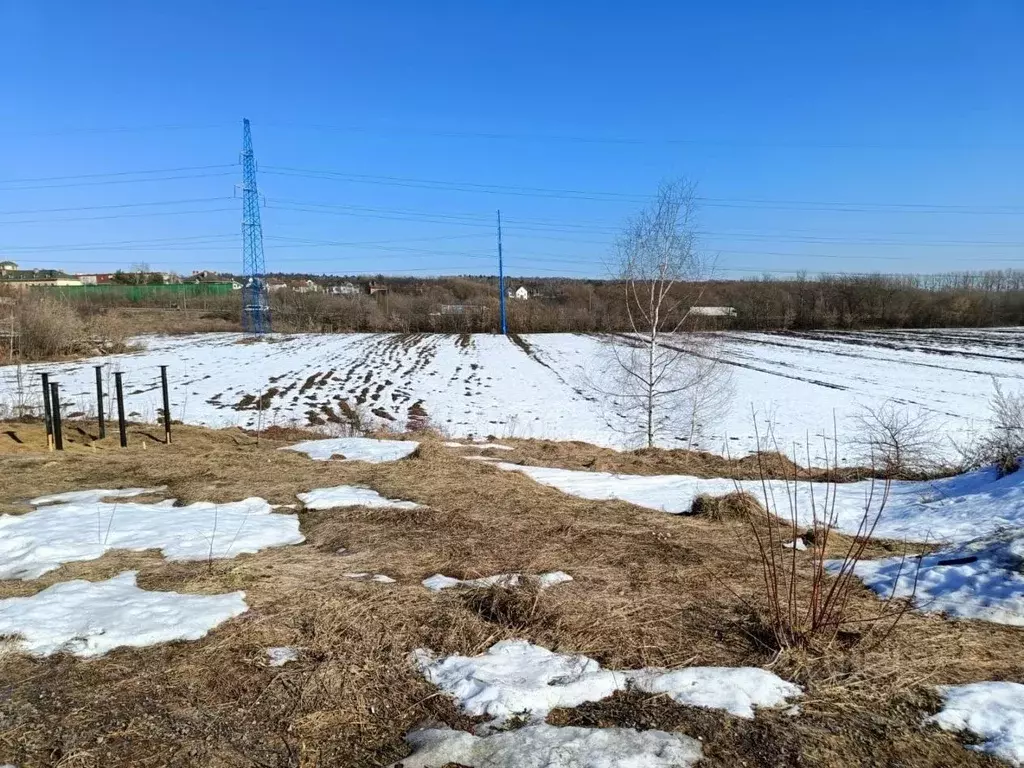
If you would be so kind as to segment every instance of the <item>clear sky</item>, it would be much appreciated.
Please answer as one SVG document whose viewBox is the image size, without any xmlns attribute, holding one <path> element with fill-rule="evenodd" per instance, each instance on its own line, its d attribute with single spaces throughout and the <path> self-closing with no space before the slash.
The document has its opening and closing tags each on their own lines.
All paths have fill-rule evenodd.
<svg viewBox="0 0 1024 768">
<path fill-rule="evenodd" d="M 914 0 L 857 2 L 493 2 L 289 3 L 0 0 L 0 259 L 77 271 L 106 270 L 146 261 L 156 269 L 240 271 L 239 152 L 242 116 L 252 119 L 269 272 L 495 273 L 494 211 L 503 211 L 507 268 L 512 275 L 604 276 L 613 234 L 665 177 L 686 176 L 699 183 L 702 242 L 726 277 L 793 271 L 904 272 L 1024 267 L 1024 3 L 1019 0 Z"/>
</svg>

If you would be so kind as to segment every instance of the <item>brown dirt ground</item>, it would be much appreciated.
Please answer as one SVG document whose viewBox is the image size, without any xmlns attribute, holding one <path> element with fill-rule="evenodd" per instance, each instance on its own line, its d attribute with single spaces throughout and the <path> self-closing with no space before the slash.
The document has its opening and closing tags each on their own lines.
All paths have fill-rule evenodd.
<svg viewBox="0 0 1024 768">
<path fill-rule="evenodd" d="M 409 666 L 408 653 L 419 646 L 445 653 L 477 654 L 502 638 L 523 638 L 556 650 L 586 653 L 609 667 L 760 664 L 806 687 L 799 717 L 767 711 L 751 722 L 631 692 L 551 716 L 552 722 L 664 728 L 702 737 L 708 766 L 993 766 L 996 761 L 964 748 L 962 738 L 919 725 L 937 707 L 934 684 L 1004 679 L 1024 682 L 1024 631 L 1008 627 L 908 613 L 887 642 L 819 653 L 769 653 L 750 635 L 750 605 L 759 606 L 760 567 L 746 522 L 666 515 L 619 502 L 596 502 L 570 497 L 518 474 L 461 458 L 429 435 L 410 459 L 386 464 L 319 462 L 276 448 L 310 435 L 295 431 L 256 438 L 238 431 L 175 427 L 173 444 L 165 447 L 159 427 L 133 426 L 127 451 L 108 440 L 92 444 L 95 424 L 73 424 L 67 452 L 45 452 L 39 424 L 0 424 L 0 514 L 27 512 L 26 499 L 46 493 L 90 488 L 167 485 L 168 498 L 227 501 L 256 495 L 275 503 L 295 503 L 295 493 L 350 482 L 427 505 L 417 510 L 356 509 L 298 512 L 307 543 L 207 563 L 167 563 L 155 552 L 112 552 L 97 561 L 69 564 L 35 581 L 0 581 L 0 597 L 25 595 L 70 578 L 102 579 L 132 567 L 144 588 L 215 593 L 244 588 L 251 610 L 197 641 L 117 651 L 91 661 L 60 654 L 43 659 L 12 653 L 0 656 L 0 759 L 25 768 L 118 768 L 130 766 L 383 766 L 408 754 L 402 735 L 425 720 L 466 728 L 472 723 Z M 500 592 L 428 592 L 418 582 L 434 572 L 460 577 L 557 569 L 568 571 L 576 581 L 540 593 L 528 610 Z M 265 665 L 265 647 L 281 645 L 299 647 L 301 660 L 276 669 Z M 384 573 L 398 580 L 394 585 L 355 582 L 342 576 L 351 570 Z M 867 615 L 879 607 L 874 595 L 858 586 L 851 610 Z"/>
</svg>

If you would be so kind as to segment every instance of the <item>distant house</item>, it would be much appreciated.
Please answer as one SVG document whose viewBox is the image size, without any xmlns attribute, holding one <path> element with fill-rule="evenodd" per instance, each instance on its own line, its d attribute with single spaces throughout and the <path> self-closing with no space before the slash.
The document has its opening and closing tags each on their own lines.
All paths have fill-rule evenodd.
<svg viewBox="0 0 1024 768">
<path fill-rule="evenodd" d="M 192 275 L 182 282 L 195 283 L 230 283 L 233 290 L 241 290 L 243 285 L 229 275 L 220 274 L 207 270 L 202 270 L 198 271 L 193 271 Z"/>
<path fill-rule="evenodd" d="M 267 279 L 266 284 L 267 290 L 270 292 L 275 292 L 287 288 L 287 283 L 281 280 L 273 279 Z"/>
<path fill-rule="evenodd" d="M 93 274 L 76 274 L 75 277 L 80 280 L 83 285 L 98 285 L 109 284 L 114 281 L 114 275 L 111 273 L 97 273 Z"/>
<path fill-rule="evenodd" d="M 514 291 L 509 290 L 508 295 L 509 298 L 514 298 L 520 300 L 529 300 L 529 291 L 523 286 L 521 286 Z"/>
<path fill-rule="evenodd" d="M 735 308 L 726 306 L 692 306 L 689 311 L 691 315 L 708 317 L 731 318 L 735 318 L 737 313 Z"/>
<path fill-rule="evenodd" d="M 11 261 L 0 262 L 0 285 L 8 286 L 16 288 L 43 287 L 78 286 L 83 284 L 80 280 L 59 270 L 47 269 L 41 269 L 21 270 L 17 268 L 17 264 Z"/>
<path fill-rule="evenodd" d="M 370 295 L 373 295 L 379 293 L 387 293 L 388 289 L 387 285 L 375 281 L 371 281 L 367 286 L 367 290 Z"/>
<path fill-rule="evenodd" d="M 361 292 L 357 286 L 350 282 L 346 282 L 337 285 L 331 286 L 329 292 L 333 295 L 355 295 Z"/>
<path fill-rule="evenodd" d="M 290 287 L 295 293 L 310 293 L 322 291 L 322 287 L 311 279 L 307 279 L 293 282 Z"/>
</svg>

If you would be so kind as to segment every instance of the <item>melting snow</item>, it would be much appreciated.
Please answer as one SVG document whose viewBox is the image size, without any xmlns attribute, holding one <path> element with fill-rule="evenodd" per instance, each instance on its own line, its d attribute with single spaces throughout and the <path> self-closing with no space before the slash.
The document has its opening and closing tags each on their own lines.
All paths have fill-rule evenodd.
<svg viewBox="0 0 1024 768">
<path fill-rule="evenodd" d="M 561 571 L 556 571 L 533 576 L 525 576 L 519 573 L 503 574 L 480 578 L 462 580 L 440 574 L 436 574 L 422 581 L 422 585 L 433 591 L 439 591 L 444 589 L 461 587 L 470 588 L 486 588 L 496 585 L 507 587 L 518 587 L 523 580 L 536 579 L 542 589 L 573 580 L 571 576 Z"/>
<path fill-rule="evenodd" d="M 952 477 L 933 481 L 893 481 L 875 536 L 923 541 L 967 541 L 1005 527 L 1024 527 L 1024 471 L 998 478 L 994 469 L 987 468 Z M 682 475 L 637 476 L 498 463 L 501 469 L 523 472 L 536 481 L 575 496 L 595 500 L 619 500 L 670 513 L 688 513 L 695 497 L 704 493 L 717 496 L 740 490 L 747 491 L 763 502 L 761 481 L 739 481 L 717 478 L 706 479 Z M 845 532 L 857 532 L 869 499 L 872 513 L 877 512 L 883 491 L 883 482 L 862 481 L 835 485 L 800 482 L 795 485 L 799 524 L 809 526 L 812 522 L 812 497 L 820 511 L 824 508 L 827 488 L 830 507 L 833 493 L 839 529 Z M 767 485 L 770 510 L 784 519 L 790 519 L 788 499 L 794 487 L 782 481 L 769 481 Z"/>
<path fill-rule="evenodd" d="M 21 636 L 20 649 L 33 654 L 45 656 L 63 650 L 85 657 L 98 656 L 120 646 L 140 647 L 176 640 L 196 640 L 221 623 L 248 610 L 242 591 L 213 596 L 147 591 L 136 586 L 136 571 L 126 571 L 106 581 L 96 582 L 77 580 L 55 584 L 32 596 L 0 600 L 0 635 L 12 634 Z"/>
<path fill-rule="evenodd" d="M 753 718 L 755 706 L 775 706 L 801 694 L 799 687 L 759 668 L 694 667 L 672 671 L 651 668 L 619 671 L 603 669 L 597 661 L 582 655 L 559 654 L 524 641 L 510 640 L 496 643 L 484 654 L 475 657 L 457 656 L 436 659 L 427 650 L 417 650 L 413 655 L 426 678 L 452 696 L 469 715 L 493 717 L 487 727 L 499 727 L 511 716 L 527 712 L 532 722 L 541 722 L 553 708 L 574 707 L 586 702 L 601 700 L 630 685 L 651 693 L 664 693 L 682 704 L 723 709 L 739 717 Z"/>
<path fill-rule="evenodd" d="M 296 496 L 304 503 L 306 508 L 315 510 L 358 506 L 384 508 L 415 509 L 421 505 L 408 501 L 402 501 L 389 499 L 368 488 L 352 486 L 339 486 L 314 489 L 307 493 L 301 493 Z"/>
<path fill-rule="evenodd" d="M 304 441 L 281 449 L 305 453 L 312 459 L 325 461 L 341 455 L 345 461 L 363 461 L 371 463 L 380 463 L 398 460 L 406 457 L 418 448 L 419 443 L 414 441 L 379 440 L 370 438 L 351 437 Z"/>
<path fill-rule="evenodd" d="M 795 549 L 798 551 L 804 551 L 808 548 L 802 538 L 797 538 L 791 541 L 785 542 L 782 545 L 783 548 L 791 549 Z"/>
<path fill-rule="evenodd" d="M 958 732 L 967 731 L 983 739 L 985 743 L 967 748 L 987 752 L 1016 766 L 1024 766 L 1024 685 L 1011 682 L 980 682 L 966 685 L 940 687 L 939 691 L 944 699 L 944 708 L 926 721 L 937 724 L 945 730 Z"/>
<path fill-rule="evenodd" d="M 355 572 L 353 573 L 345 573 L 344 576 L 351 579 L 360 580 L 372 581 L 380 583 L 396 583 L 396 580 L 388 576 L 381 574 L 373 574 L 366 572 Z"/>
<path fill-rule="evenodd" d="M 854 572 L 871 588 L 883 596 L 907 597 L 914 596 L 916 606 L 921 610 L 945 613 L 959 618 L 980 619 L 1009 625 L 1024 626 L 1024 531 L 1018 529 L 983 537 L 954 548 L 944 549 L 922 557 L 898 557 L 859 562 Z"/>
<path fill-rule="evenodd" d="M 68 562 L 97 559 L 111 549 L 142 550 L 156 548 L 169 560 L 204 560 L 208 558 L 230 558 L 242 553 L 252 553 L 268 547 L 304 542 L 296 515 L 274 514 L 266 500 L 255 498 L 224 504 L 201 502 L 178 508 L 172 499 L 148 505 L 128 500 L 111 503 L 101 501 L 104 497 L 137 495 L 145 489 L 114 491 L 98 489 L 60 494 L 33 499 L 31 503 L 39 508 L 24 515 L 0 515 L 0 578 L 33 579 Z"/>
<path fill-rule="evenodd" d="M 406 738 L 415 751 L 412 756 L 391 766 L 405 765 L 409 768 L 441 768 L 452 764 L 498 768 L 687 768 L 697 763 L 703 753 L 700 742 L 690 737 L 656 730 L 639 731 L 625 728 L 596 729 L 575 727 L 557 727 L 541 724 L 483 737 L 461 731 L 446 729 L 430 729 L 411 732 Z"/>
<path fill-rule="evenodd" d="M 268 660 L 268 666 L 274 667 L 278 667 L 297 660 L 298 658 L 298 652 L 295 648 L 289 647 L 271 647 L 266 649 Z"/>
</svg>

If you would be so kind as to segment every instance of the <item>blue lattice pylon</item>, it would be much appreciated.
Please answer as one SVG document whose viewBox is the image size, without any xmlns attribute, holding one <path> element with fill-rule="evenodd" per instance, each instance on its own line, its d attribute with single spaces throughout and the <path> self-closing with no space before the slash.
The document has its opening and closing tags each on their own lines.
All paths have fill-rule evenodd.
<svg viewBox="0 0 1024 768">
<path fill-rule="evenodd" d="M 242 301 L 242 324 L 244 333 L 263 334 L 271 331 L 271 319 L 268 289 L 265 277 L 265 266 L 259 197 L 256 178 L 256 164 L 251 135 L 250 120 L 243 119 L 243 146 L 241 156 L 243 217 L 242 224 L 243 278 Z"/>
</svg>

